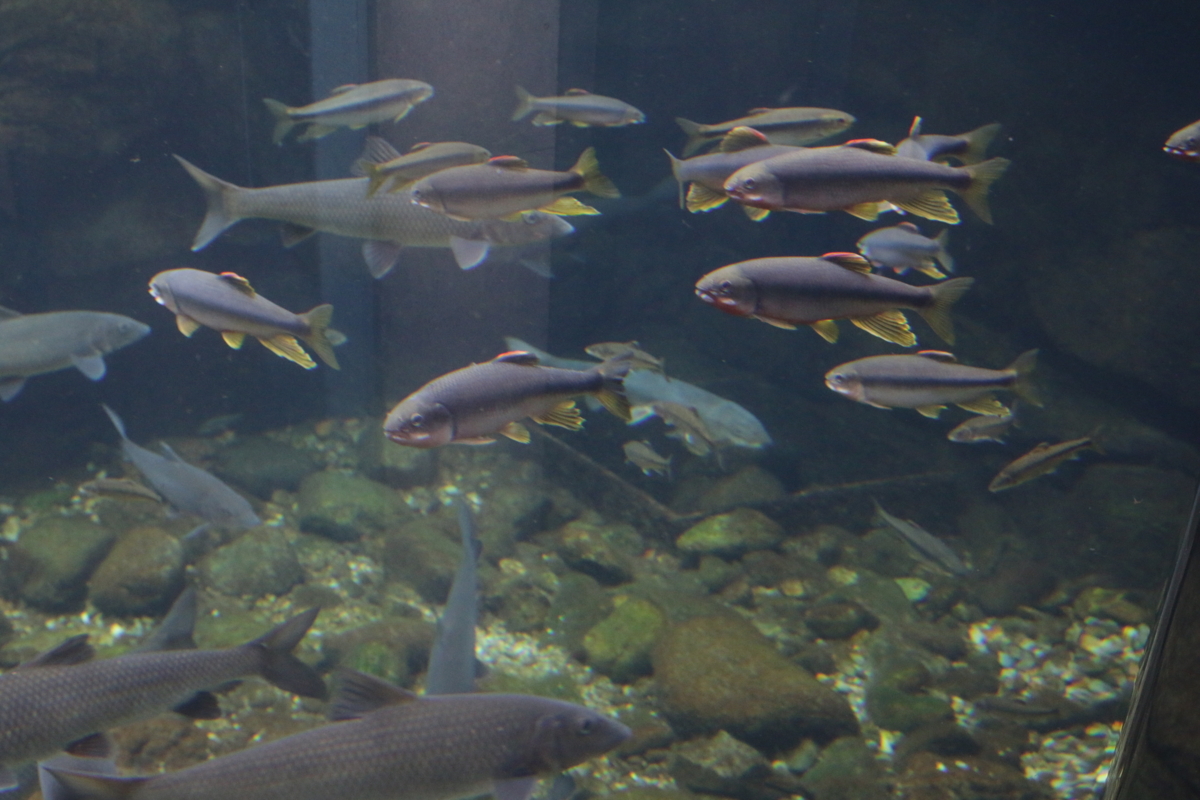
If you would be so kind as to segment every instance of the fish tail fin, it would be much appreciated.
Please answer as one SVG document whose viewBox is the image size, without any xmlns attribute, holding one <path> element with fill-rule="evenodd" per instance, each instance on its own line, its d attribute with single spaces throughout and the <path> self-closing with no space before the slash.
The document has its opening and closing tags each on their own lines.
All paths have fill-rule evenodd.
<svg viewBox="0 0 1200 800">
<path fill-rule="evenodd" d="M 688 138 L 683 149 L 683 155 L 685 158 L 700 149 L 704 144 L 707 139 L 701 131 L 702 126 L 698 123 L 692 121 L 681 117 L 676 117 L 675 120 Z"/>
<path fill-rule="evenodd" d="M 949 228 L 945 228 L 933 241 L 938 247 L 938 251 L 933 255 L 936 260 L 947 273 L 951 273 L 955 272 L 955 265 L 954 260 L 948 249 L 949 241 Z"/>
<path fill-rule="evenodd" d="M 266 680 L 282 690 L 302 696 L 323 699 L 327 693 L 325 684 L 315 670 L 294 656 L 292 652 L 304 637 L 315 620 L 319 610 L 315 608 L 292 617 L 267 633 L 242 646 L 262 654 L 258 672 Z"/>
<path fill-rule="evenodd" d="M 345 336 L 338 331 L 330 329 L 334 309 L 331 304 L 322 304 L 299 316 L 309 325 L 310 333 L 302 340 L 311 347 L 321 360 L 334 369 L 340 369 L 333 347 L 345 341 Z"/>
<path fill-rule="evenodd" d="M 511 117 L 511 121 L 520 121 L 534 111 L 534 96 L 518 84 L 515 88 L 516 95 L 518 99 L 518 105 Z"/>
<path fill-rule="evenodd" d="M 600 172 L 599 164 L 596 156 L 594 147 L 589 147 L 583 151 L 570 171 L 582 176 L 584 180 L 584 189 L 589 192 L 600 197 L 609 198 L 620 198 L 620 193 L 612 182 Z"/>
<path fill-rule="evenodd" d="M 681 209 L 685 207 L 685 192 L 684 188 L 686 181 L 680 177 L 680 170 L 683 160 L 676 158 L 670 151 L 663 149 L 670 160 L 673 175 L 678 185 L 679 204 Z"/>
<path fill-rule="evenodd" d="M 596 393 L 596 398 L 608 411 L 628 424 L 632 418 L 630 404 L 625 394 L 623 382 L 633 363 L 633 353 L 627 352 L 607 359 L 592 369 L 603 378 L 602 388 Z"/>
<path fill-rule="evenodd" d="M 1008 159 L 997 157 L 981 163 L 962 168 L 967 171 L 971 178 L 971 183 L 962 193 L 964 200 L 982 220 L 989 224 L 993 222 L 988 201 L 988 193 L 991 185 L 1005 173 L 1011 163 Z"/>
<path fill-rule="evenodd" d="M 992 142 L 1001 129 L 1001 125 L 998 122 L 982 126 L 962 136 L 967 142 L 967 147 L 960 157 L 964 164 L 971 165 L 984 161 L 986 157 L 986 153 Z"/>
<path fill-rule="evenodd" d="M 124 424 L 121 418 L 110 407 L 102 403 L 102 407 L 123 440 L 128 440 L 128 438 Z"/>
<path fill-rule="evenodd" d="M 146 776 L 121 777 L 110 775 L 88 774 L 81 772 L 63 770 L 46 766 L 45 770 L 58 785 L 53 793 L 56 800 L 127 800 L 136 797 L 138 789 L 150 778 Z"/>
<path fill-rule="evenodd" d="M 1016 377 L 1012 390 L 1022 399 L 1039 407 L 1044 406 L 1039 394 L 1030 377 L 1035 366 L 1038 353 L 1036 348 L 1023 353 L 1017 357 L 1008 369 L 1014 372 Z"/>
<path fill-rule="evenodd" d="M 917 310 L 939 337 L 949 344 L 955 343 L 950 311 L 951 306 L 961 298 L 974 282 L 974 278 L 962 277 L 947 280 L 929 287 L 933 301 L 929 307 Z"/>
<path fill-rule="evenodd" d="M 278 146 L 282 141 L 297 123 L 288 115 L 288 107 L 282 102 L 268 98 L 264 98 L 264 103 L 276 121 L 273 133 L 273 142 Z"/>
<path fill-rule="evenodd" d="M 200 169 L 178 155 L 173 155 L 203 190 L 207 205 L 206 215 L 195 237 L 191 250 L 196 251 L 202 249 L 225 230 L 243 218 L 231 210 L 232 200 L 243 188 L 222 180 Z"/>
</svg>

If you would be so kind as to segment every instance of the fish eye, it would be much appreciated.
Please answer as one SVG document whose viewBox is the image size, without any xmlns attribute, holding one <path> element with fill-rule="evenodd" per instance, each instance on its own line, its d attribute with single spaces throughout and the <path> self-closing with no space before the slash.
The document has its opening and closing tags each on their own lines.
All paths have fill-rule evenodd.
<svg viewBox="0 0 1200 800">
<path fill-rule="evenodd" d="M 756 188 L 756 181 L 752 178 L 748 178 L 743 181 L 743 187 L 745 190 L 752 191 Z"/>
<path fill-rule="evenodd" d="M 410 418 L 409 422 L 412 427 L 419 428 L 425 423 L 424 415 L 418 413 L 413 415 Z"/>
<path fill-rule="evenodd" d="M 718 288 L 723 293 L 727 294 L 731 292 L 733 287 L 731 282 L 727 280 L 722 281 Z"/>
<path fill-rule="evenodd" d="M 587 718 L 581 720 L 578 726 L 578 733 L 581 735 L 589 735 L 593 733 L 596 727 L 593 719 Z"/>
<path fill-rule="evenodd" d="M 535 224 L 539 221 L 537 215 L 530 213 L 522 214 L 522 218 L 525 223 L 531 225 Z"/>
</svg>

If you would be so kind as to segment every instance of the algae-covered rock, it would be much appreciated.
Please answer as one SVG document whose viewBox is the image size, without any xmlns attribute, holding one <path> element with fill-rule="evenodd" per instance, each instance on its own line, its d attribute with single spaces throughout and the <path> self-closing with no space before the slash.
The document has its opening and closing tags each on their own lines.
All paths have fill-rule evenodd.
<svg viewBox="0 0 1200 800">
<path fill-rule="evenodd" d="M 66 612 L 80 609 L 87 595 L 86 581 L 113 545 L 115 537 L 111 530 L 84 517 L 46 516 L 22 531 L 19 546 L 32 562 L 33 572 L 21 588 L 20 597 L 33 607 L 52 612 Z"/>
<path fill-rule="evenodd" d="M 1072 606 L 1075 613 L 1079 618 L 1095 617 L 1111 619 L 1124 625 L 1136 625 L 1150 622 L 1152 618 L 1151 612 L 1131 601 L 1126 592 L 1098 587 L 1088 587 L 1079 594 Z"/>
<path fill-rule="evenodd" d="M 589 513 L 582 517 L 566 524 L 555 535 L 557 552 L 564 562 L 573 569 L 588 575 L 607 585 L 617 585 L 631 580 L 634 558 L 641 551 L 643 544 L 641 538 L 632 526 L 625 524 L 606 524 L 597 514 Z"/>
<path fill-rule="evenodd" d="M 425 669 L 434 638 L 433 626 L 418 619 L 400 618 L 381 622 L 373 622 L 351 630 L 325 638 L 322 643 L 321 669 L 331 669 L 336 666 L 344 666 L 368 673 L 402 686 L 411 686 L 416 675 Z"/>
<path fill-rule="evenodd" d="M 382 563 L 388 580 L 402 581 L 415 588 L 425 601 L 441 604 L 445 602 L 462 555 L 459 531 L 447 514 L 417 518 L 388 532 L 383 543 Z"/>
<path fill-rule="evenodd" d="M 805 615 L 805 623 L 814 634 L 823 639 L 847 639 L 861 630 L 872 630 L 879 626 L 879 620 L 859 604 L 852 602 L 832 602 L 818 604 L 810 608 Z"/>
<path fill-rule="evenodd" d="M 559 585 L 546 616 L 547 640 L 573 654 L 581 654 L 585 634 L 607 616 L 613 608 L 612 600 L 595 579 L 577 572 L 568 572 L 560 577 Z"/>
<path fill-rule="evenodd" d="M 667 624 L 666 616 L 656 605 L 640 598 L 625 596 L 616 598 L 613 612 L 584 635 L 583 646 L 587 662 L 592 668 L 620 683 L 628 682 L 651 671 L 650 654 L 658 637 Z"/>
<path fill-rule="evenodd" d="M 880 800 L 894 796 L 885 787 L 883 766 L 863 740 L 857 737 L 843 737 L 831 743 L 822 750 L 815 764 L 801 777 L 801 783 L 810 796 L 818 798 L 841 798 L 847 800 Z"/>
<path fill-rule="evenodd" d="M 674 745 L 669 763 L 670 772 L 678 784 L 703 795 L 715 795 L 742 800 L 778 800 L 799 793 L 801 788 L 790 775 L 773 771 L 769 762 L 758 750 L 735 738 L 725 731 L 721 731 L 709 738 L 699 738 Z"/>
<path fill-rule="evenodd" d="M 103 613 L 120 616 L 137 616 L 155 614 L 166 609 L 182 587 L 184 560 L 184 552 L 179 540 L 158 527 L 142 526 L 129 531 L 120 538 L 93 575 L 89 583 L 89 594 L 93 604 Z"/>
<path fill-rule="evenodd" d="M 750 551 L 768 549 L 777 545 L 784 539 L 784 532 L 780 525 L 755 509 L 739 508 L 731 512 L 710 517 L 692 526 L 677 539 L 676 546 L 683 552 L 688 553 L 716 555 L 728 559 L 736 558 Z"/>
<path fill-rule="evenodd" d="M 679 496 L 679 507 L 697 511 L 708 512 L 730 508 L 737 505 L 764 502 L 780 499 L 787 494 L 783 485 L 774 475 L 757 465 L 752 464 L 744 467 L 731 475 L 727 475 L 709 484 L 702 484 L 697 487 L 701 491 L 694 491 L 694 497 Z"/>
<path fill-rule="evenodd" d="M 437 451 L 399 445 L 386 438 L 381 421 L 372 421 L 359 444 L 360 468 L 374 479 L 391 486 L 404 488 L 427 484 L 435 478 L 437 473 Z"/>
<path fill-rule="evenodd" d="M 691 618 L 668 629 L 653 652 L 652 661 L 665 715 L 683 736 L 710 734 L 722 729 L 753 745 L 772 752 L 785 751 L 807 735 L 823 741 L 858 731 L 858 723 L 846 700 L 781 655 L 770 642 L 749 623 L 729 614 Z"/>
<path fill-rule="evenodd" d="M 354 541 L 366 536 L 376 535 L 396 525 L 407 513 L 403 502 L 392 489 L 369 479 L 331 470 L 310 474 L 301 482 L 298 495 L 299 523 L 301 530 L 325 536 L 336 541 Z"/>
<path fill-rule="evenodd" d="M 879 680 L 868 685 L 866 696 L 867 711 L 872 721 L 880 727 L 889 730 L 908 732 L 927 724 L 941 720 L 953 719 L 953 709 L 948 700 L 928 695 L 913 694 L 903 691 L 888 680 Z"/>
<path fill-rule="evenodd" d="M 245 489 L 265 501 L 277 490 L 295 491 L 306 476 L 320 468 L 308 453 L 272 439 L 259 436 L 246 439 L 220 451 L 217 456 L 213 471 L 219 477 Z"/>
<path fill-rule="evenodd" d="M 895 796 L 910 798 L 994 798 L 1006 800 L 1050 800 L 1058 795 L 1048 787 L 1028 779 L 1019 767 L 973 755 L 954 756 L 954 768 L 947 768 L 947 757 L 928 752 L 918 752 L 908 759 L 896 779 Z"/>
<path fill-rule="evenodd" d="M 206 584 L 225 594 L 237 597 L 259 597 L 285 594 L 296 584 L 304 580 L 304 573 L 291 543 L 283 531 L 276 527 L 261 526 L 247 532 L 234 541 L 215 550 L 199 561 L 198 568 Z"/>
</svg>

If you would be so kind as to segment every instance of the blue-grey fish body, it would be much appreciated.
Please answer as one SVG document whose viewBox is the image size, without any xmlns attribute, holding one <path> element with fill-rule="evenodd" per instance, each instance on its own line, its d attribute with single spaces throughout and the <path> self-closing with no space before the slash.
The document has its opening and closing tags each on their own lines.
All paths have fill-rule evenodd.
<svg viewBox="0 0 1200 800">
<path fill-rule="evenodd" d="M 74 367 L 93 380 L 100 380 L 106 372 L 103 356 L 138 340 L 150 332 L 149 326 L 125 316 L 110 313 L 86 311 L 62 311 L 31 314 L 24 314 L 0 307 L 0 400 L 10 401 L 21 391 L 27 378 Z"/>
<path fill-rule="evenodd" d="M 904 540 L 925 557 L 934 561 L 953 575 L 962 575 L 971 571 L 952 549 L 939 539 L 911 521 L 899 518 L 887 512 L 876 500 L 875 507 L 878 517 L 901 536 Z"/>
<path fill-rule="evenodd" d="M 517 85 L 518 106 L 512 116 L 512 121 L 518 121 L 536 112 L 532 120 L 533 125 L 546 126 L 568 122 L 577 127 L 614 127 L 644 123 L 645 114 L 631 105 L 615 98 L 594 94 L 581 89 L 570 89 L 563 96 L 536 97 Z"/>
<path fill-rule="evenodd" d="M 351 84 L 335 88 L 331 96 L 302 107 L 289 107 L 279 101 L 263 99 L 276 120 L 273 138 L 278 145 L 294 126 L 305 123 L 309 126 L 297 139 L 301 141 L 323 137 L 341 127 L 360 129 L 370 124 L 401 120 L 416 105 L 430 98 L 434 92 L 433 87 L 421 81 L 408 79 L 386 79 L 363 84 Z"/>
<path fill-rule="evenodd" d="M 164 455 L 157 454 L 132 442 L 126 435 L 124 424 L 115 412 L 107 406 L 102 406 L 121 437 L 123 452 L 159 494 L 179 511 L 197 515 L 212 524 L 233 529 L 244 529 L 260 525 L 261 521 L 247 500 L 213 475 L 182 460 L 173 450 L 163 444 Z"/>
<path fill-rule="evenodd" d="M 425 695 L 466 694 L 474 691 L 477 665 L 475 631 L 478 612 L 478 561 L 482 547 L 473 513 L 465 500 L 459 498 L 456 502 L 463 552 L 445 607 L 438 622 L 437 633 L 430 655 L 425 684 Z"/>
<path fill-rule="evenodd" d="M 986 159 L 986 151 L 1001 128 L 1000 124 L 996 123 L 985 125 L 964 134 L 954 135 L 920 134 L 921 118 L 916 116 L 910 128 L 908 137 L 896 145 L 896 156 L 946 163 L 952 158 L 966 165 L 978 163 Z"/>
<path fill-rule="evenodd" d="M 925 237 L 913 223 L 904 222 L 894 226 L 877 229 L 863 236 L 857 243 L 858 249 L 874 266 L 888 268 L 902 275 L 912 269 L 939 280 L 947 276 L 936 266 L 939 262 L 948 274 L 954 272 L 954 262 L 947 249 L 949 228 L 945 229 L 935 238 Z"/>
<path fill-rule="evenodd" d="M 724 137 L 715 152 L 680 160 L 666 152 L 671 161 L 673 174 L 679 185 L 680 205 L 693 213 L 712 210 L 722 205 L 729 199 L 723 188 L 725 182 L 733 173 L 750 164 L 800 149 L 789 145 L 772 144 L 762 133 L 750 128 L 741 127 L 734 129 Z M 684 185 L 690 183 L 685 196 Z M 758 219 L 765 217 L 764 213 L 754 217 Z"/>
<path fill-rule="evenodd" d="M 857 120 L 848 113 L 832 109 L 808 107 L 785 107 L 781 108 L 757 108 L 748 112 L 747 116 L 719 123 L 699 124 L 677 116 L 676 121 L 688 137 L 684 150 L 685 157 L 699 150 L 706 142 L 723 137 L 735 128 L 750 127 L 763 133 L 775 144 L 799 146 L 811 144 L 845 130 Z"/>
</svg>

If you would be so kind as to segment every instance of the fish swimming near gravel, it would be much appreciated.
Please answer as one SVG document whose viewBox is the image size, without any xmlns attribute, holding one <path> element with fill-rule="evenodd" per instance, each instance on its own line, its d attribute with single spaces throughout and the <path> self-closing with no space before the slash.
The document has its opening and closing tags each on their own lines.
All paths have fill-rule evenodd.
<svg viewBox="0 0 1200 800">
<path fill-rule="evenodd" d="M 574 401 L 579 396 L 594 396 L 608 410 L 627 422 L 631 416 L 622 384 L 632 360 L 628 355 L 601 362 L 585 372 L 542 366 L 535 354 L 517 351 L 502 354 L 484 364 L 474 364 L 434 379 L 397 404 L 384 421 L 385 436 L 396 443 L 414 447 L 429 448 L 451 443 L 484 444 L 493 442 L 498 435 L 523 443 L 530 442 L 530 432 L 518 421 L 528 417 L 539 423 L 580 430 L 584 424 Z"/>
<path fill-rule="evenodd" d="M 554 215 L 533 211 L 520 214 L 511 221 L 499 220 L 460 221 L 414 204 L 410 189 L 367 197 L 368 178 L 338 179 L 246 189 L 222 180 L 175 156 L 205 193 L 208 210 L 190 249 L 200 251 L 227 229 L 242 219 L 259 218 L 284 222 L 283 243 L 289 248 L 319 231 L 365 240 L 362 254 L 373 277 L 382 278 L 395 266 L 403 247 L 449 248 L 461 269 L 471 269 L 486 260 L 491 246 L 514 246 L 544 241 L 574 232 L 573 226 Z"/>
<path fill-rule="evenodd" d="M 857 140 L 838 146 L 805 149 L 746 165 L 728 178 L 723 188 L 729 196 L 740 203 L 764 209 L 814 213 L 841 210 L 871 222 L 884 211 L 895 209 L 949 224 L 958 224 L 960 217 L 947 198 L 945 190 L 958 193 L 984 222 L 992 223 L 988 200 L 989 187 L 1007 170 L 1010 162 L 1000 157 L 965 167 L 953 167 L 929 161 L 897 157 L 892 146 L 876 140 Z"/>
<path fill-rule="evenodd" d="M 111 497 L 126 500 L 146 500 L 156 503 L 164 502 L 162 497 L 152 489 L 137 481 L 125 478 L 98 478 L 86 482 L 80 485 L 77 490 L 82 495 Z"/>
<path fill-rule="evenodd" d="M 658 453 L 648 441 L 627 441 L 623 446 L 623 451 L 627 462 L 633 464 L 647 476 L 661 475 L 670 480 L 672 472 L 671 466 L 672 458 Z"/>
<path fill-rule="evenodd" d="M 999 390 L 1012 391 L 1034 405 L 1042 405 L 1028 377 L 1036 362 L 1037 350 L 1023 352 L 1007 369 L 995 370 L 959 364 L 952 354 L 940 351 L 924 351 L 916 354 L 875 356 L 860 359 L 837 366 L 826 374 L 825 381 L 828 388 L 853 400 L 880 408 L 914 408 L 924 416 L 936 418 L 947 405 L 953 404 L 973 413 L 996 416 L 1006 415 L 1009 410 L 994 398 L 993 393 Z"/>
<path fill-rule="evenodd" d="M 406 188 L 418 179 L 450 167 L 481 163 L 491 157 L 490 151 L 477 145 L 463 142 L 425 142 L 416 144 L 405 154 L 400 153 L 389 143 L 380 137 L 368 136 L 363 153 L 351 172 L 368 178 L 367 195 L 372 196 L 386 184 L 390 193 Z"/>
<path fill-rule="evenodd" d="M 1173 133 L 1167 140 L 1163 148 L 1164 152 L 1178 159 L 1193 162 L 1200 162 L 1200 119 Z"/>
<path fill-rule="evenodd" d="M 94 382 L 103 378 L 106 372 L 104 356 L 139 340 L 150 332 L 150 327 L 129 317 L 111 313 L 87 311 L 62 311 L 28 314 L 0 307 L 0 401 L 9 402 L 19 394 L 28 378 L 74 367 Z"/>
<path fill-rule="evenodd" d="M 986 151 L 1002 127 L 999 123 L 985 125 L 964 134 L 952 135 L 920 134 L 922 121 L 920 116 L 914 118 L 907 137 L 896 145 L 896 156 L 946 163 L 953 158 L 965 165 L 975 164 L 986 160 Z"/>
<path fill-rule="evenodd" d="M 701 124 L 679 117 L 675 118 L 677 123 L 688 137 L 683 153 L 685 157 L 699 150 L 708 142 L 723 137 L 735 128 L 742 127 L 752 128 L 764 134 L 772 144 L 798 146 L 811 144 L 842 132 L 854 124 L 856 118 L 845 112 L 833 109 L 809 107 L 787 107 L 783 108 L 756 108 L 748 112 L 746 116 L 720 123 Z"/>
<path fill-rule="evenodd" d="M 594 94 L 582 89 L 568 89 L 563 96 L 535 97 L 520 86 L 516 86 L 518 105 L 512 116 L 512 121 L 519 121 L 534 113 L 532 124 L 539 126 L 548 126 L 567 122 L 576 127 L 617 127 L 643 123 L 646 119 L 644 113 L 631 105 L 615 98 Z"/>
<path fill-rule="evenodd" d="M 305 141 L 323 137 L 342 127 L 360 129 L 374 123 L 398 121 L 407 115 L 414 106 L 432 97 L 434 93 L 433 87 L 421 81 L 408 79 L 386 79 L 363 84 L 349 84 L 333 89 L 331 97 L 300 107 L 289 107 L 281 102 L 267 98 L 263 101 L 276 120 L 272 141 L 279 145 L 295 125 L 308 125 L 297 141 Z"/>
<path fill-rule="evenodd" d="M 151 634 L 151 648 L 93 661 L 94 652 L 85 635 L 75 636 L 0 677 L 0 761 L 4 774 L 0 781 L 12 784 L 11 766 L 50 756 L 63 749 L 82 755 L 97 745 L 97 733 L 169 710 L 197 718 L 214 718 L 221 713 L 214 696 L 207 691 L 234 680 L 257 675 L 288 692 L 315 698 L 325 697 L 325 684 L 316 672 L 291 654 L 313 623 L 317 609 L 297 615 L 258 638 L 240 646 L 222 650 L 196 650 L 190 638 L 196 614 L 196 590 L 188 589 L 181 595 L 159 628 Z"/>
<path fill-rule="evenodd" d="M 673 174 L 679 186 L 680 206 L 693 213 L 711 211 L 725 204 L 730 199 L 724 190 L 724 182 L 736 171 L 750 164 L 800 149 L 794 146 L 773 144 L 760 132 L 748 127 L 736 127 L 724 137 L 714 152 L 685 159 L 678 159 L 668 151 L 664 151 L 670 160 Z M 763 220 L 770 211 L 742 205 L 743 210 L 755 221 Z"/>
<path fill-rule="evenodd" d="M 947 439 L 954 442 L 971 444 L 989 441 L 1003 443 L 1007 434 L 1016 421 L 1016 415 L 1011 410 L 1007 413 L 999 416 L 978 416 L 969 418 L 958 425 L 947 434 Z"/>
<path fill-rule="evenodd" d="M 641 370 L 650 370 L 661 373 L 664 371 L 665 362 L 642 349 L 637 341 L 628 342 L 605 342 L 593 344 L 583 348 L 587 354 L 601 361 L 626 355 L 630 356 L 630 371 Z"/>
<path fill-rule="evenodd" d="M 753 318 L 774 326 L 792 330 L 801 325 L 809 326 L 830 343 L 838 341 L 837 319 L 849 319 L 854 325 L 884 340 L 911 348 L 917 341 L 901 309 L 915 309 L 943 340 L 952 343 L 954 338 L 949 309 L 973 285 L 973 278 L 957 278 L 929 286 L 915 286 L 871 273 L 871 264 L 860 255 L 849 253 L 829 253 L 819 257 L 786 257 L 753 259 L 721 267 L 705 275 L 696 283 L 695 292 L 700 299 L 731 315 Z"/>
<path fill-rule="evenodd" d="M 128 438 L 123 421 L 112 409 L 106 405 L 102 407 L 121 437 L 123 452 L 155 490 L 180 512 L 193 514 L 214 525 L 236 530 L 242 530 L 260 525 L 261 521 L 247 500 L 213 475 L 184 461 L 165 443 L 160 444 L 165 455 L 160 455 L 137 445 Z"/>
<path fill-rule="evenodd" d="M 223 800 L 328 800 L 333 797 L 360 800 L 452 800 L 491 793 L 500 800 L 527 800 L 540 777 L 553 775 L 611 751 L 632 735 L 625 725 L 581 706 L 549 698 L 511 694 L 458 694 L 423 698 L 368 675 L 344 669 L 337 672 L 331 716 L 337 722 L 218 757 L 175 772 L 132 778 L 115 778 L 50 769 L 66 790 L 62 800 Z"/>
<path fill-rule="evenodd" d="M 925 237 L 913 223 L 904 222 L 897 225 L 874 230 L 860 238 L 857 243 L 858 250 L 876 267 L 888 268 L 899 274 L 906 274 L 911 268 L 939 281 L 955 271 L 954 261 L 947 248 L 949 229 L 945 229 L 935 238 Z M 946 273 L 937 268 L 939 263 Z"/>
<path fill-rule="evenodd" d="M 149 291 L 156 301 L 175 314 L 178 329 L 188 338 L 202 326 L 219 331 L 229 348 L 240 349 L 247 335 L 256 339 L 270 351 L 307 369 L 314 369 L 317 365 L 298 343 L 297 339 L 308 344 L 326 364 L 335 369 L 339 367 L 333 347 L 346 342 L 345 336 L 329 327 L 332 320 L 333 305 L 322 304 L 303 314 L 290 312 L 258 294 L 244 277 L 228 272 L 218 274 L 189 268 L 181 268 L 158 273 L 149 282 Z"/>
<path fill-rule="evenodd" d="M 716 451 L 719 462 L 721 459 L 720 449 L 722 444 L 708 427 L 695 408 L 668 401 L 661 401 L 653 404 L 651 413 L 661 419 L 669 429 L 665 436 L 677 440 L 693 455 L 705 457 Z"/>
<path fill-rule="evenodd" d="M 953 575 L 964 575 L 971 571 L 951 548 L 942 541 L 910 520 L 901 519 L 887 512 L 877 501 L 873 501 L 877 516 L 925 558 L 933 561 Z"/>
<path fill-rule="evenodd" d="M 466 501 L 460 496 L 455 502 L 462 544 L 462 555 L 442 614 L 438 621 L 435 639 L 430 653 L 425 683 L 425 696 L 469 693 L 474 691 L 477 672 L 476 643 L 475 637 L 479 598 L 478 563 L 482 548 L 474 515 Z"/>
<path fill-rule="evenodd" d="M 991 481 L 988 488 L 993 493 L 1013 488 L 1036 478 L 1053 472 L 1064 462 L 1075 459 L 1088 450 L 1103 452 L 1092 436 L 1052 444 L 1043 442 L 1027 453 L 1006 465 Z"/>
</svg>

